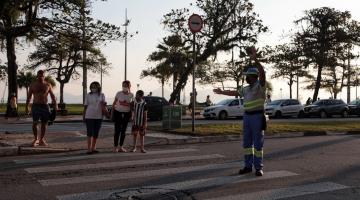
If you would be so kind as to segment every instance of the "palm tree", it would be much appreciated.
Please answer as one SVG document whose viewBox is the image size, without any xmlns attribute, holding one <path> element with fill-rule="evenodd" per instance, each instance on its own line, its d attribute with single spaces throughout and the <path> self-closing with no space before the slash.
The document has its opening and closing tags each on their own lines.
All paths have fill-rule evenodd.
<svg viewBox="0 0 360 200">
<path fill-rule="evenodd" d="M 157 46 L 158 50 L 154 52 L 150 55 L 148 60 L 154 62 L 162 62 L 158 66 L 164 69 L 167 68 L 165 71 L 170 71 L 173 77 L 173 89 L 174 89 L 180 76 L 184 72 L 188 60 L 188 56 L 190 47 L 185 47 L 182 38 L 178 35 L 173 35 L 163 38 L 163 42 Z M 180 98 L 180 93 L 176 95 Z M 160 70 L 163 71 L 165 70 Z"/>
<path fill-rule="evenodd" d="M 32 82 L 36 80 L 36 75 L 32 74 L 34 73 L 28 72 L 20 72 L 17 77 L 17 80 L 19 89 L 25 88 L 26 90 L 26 95 L 28 99 L 29 89 L 29 88 Z"/>
<path fill-rule="evenodd" d="M 52 88 L 56 87 L 56 81 L 52 78 L 53 77 L 49 75 L 45 77 L 45 81 L 50 84 Z"/>
<path fill-rule="evenodd" d="M 159 63 L 155 68 L 151 68 L 147 70 L 143 70 L 141 74 L 141 78 L 148 77 L 150 76 L 151 77 L 157 78 L 160 82 L 162 86 L 162 97 L 164 97 L 164 85 L 169 79 L 171 75 L 171 72 L 167 65 L 164 63 Z"/>
</svg>

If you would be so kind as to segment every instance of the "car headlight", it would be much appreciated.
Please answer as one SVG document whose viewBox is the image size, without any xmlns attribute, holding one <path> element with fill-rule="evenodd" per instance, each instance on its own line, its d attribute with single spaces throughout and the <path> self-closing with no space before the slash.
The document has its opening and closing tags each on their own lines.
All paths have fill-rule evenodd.
<svg viewBox="0 0 360 200">
<path fill-rule="evenodd" d="M 315 111 L 319 110 L 319 107 L 311 107 L 310 109 L 311 111 Z"/>
<path fill-rule="evenodd" d="M 215 110 L 215 108 L 213 108 L 205 110 L 205 112 L 210 112 Z"/>
</svg>

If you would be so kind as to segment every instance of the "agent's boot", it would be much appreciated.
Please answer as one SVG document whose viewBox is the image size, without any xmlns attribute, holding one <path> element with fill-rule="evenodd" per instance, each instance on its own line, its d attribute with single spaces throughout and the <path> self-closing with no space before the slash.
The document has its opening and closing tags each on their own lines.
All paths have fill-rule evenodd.
<svg viewBox="0 0 360 200">
<path fill-rule="evenodd" d="M 244 167 L 244 168 L 239 170 L 239 174 L 241 175 L 245 174 L 250 173 L 252 172 L 252 168 Z"/>
</svg>

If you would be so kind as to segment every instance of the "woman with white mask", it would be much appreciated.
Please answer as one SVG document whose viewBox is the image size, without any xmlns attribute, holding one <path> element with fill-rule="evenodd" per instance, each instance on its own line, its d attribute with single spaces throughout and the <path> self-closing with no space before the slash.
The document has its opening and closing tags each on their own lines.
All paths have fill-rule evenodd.
<svg viewBox="0 0 360 200">
<path fill-rule="evenodd" d="M 92 82 L 90 85 L 90 93 L 87 94 L 85 100 L 84 107 L 83 118 L 86 124 L 87 132 L 87 143 L 88 149 L 87 154 L 99 153 L 96 149 L 96 144 L 99 133 L 101 127 L 103 116 L 104 115 L 108 116 L 109 118 L 109 114 L 106 108 L 105 96 L 104 95 L 101 91 L 101 87 L 99 82 Z"/>
<path fill-rule="evenodd" d="M 130 81 L 125 80 L 127 81 L 123 81 L 122 86 L 122 91 L 117 92 L 115 99 L 113 103 L 112 110 L 113 120 L 115 124 L 114 141 L 114 152 L 126 152 L 126 150 L 123 146 L 125 138 L 126 131 L 128 123 L 131 117 L 131 112 L 130 105 L 134 98 L 134 96 L 131 92 L 130 90 L 131 86 Z"/>
</svg>

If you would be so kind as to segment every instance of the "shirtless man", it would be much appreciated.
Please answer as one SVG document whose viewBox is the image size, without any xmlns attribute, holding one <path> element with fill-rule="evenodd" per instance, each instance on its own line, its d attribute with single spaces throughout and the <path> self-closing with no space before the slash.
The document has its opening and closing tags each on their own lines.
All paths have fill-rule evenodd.
<svg viewBox="0 0 360 200">
<path fill-rule="evenodd" d="M 42 146 L 46 146 L 48 145 L 44 139 L 45 134 L 50 115 L 50 109 L 48 103 L 48 95 L 50 94 L 55 110 L 57 110 L 57 105 L 55 96 L 49 83 L 45 81 L 45 73 L 43 70 L 39 70 L 37 74 L 37 80 L 30 85 L 29 93 L 27 98 L 25 112 L 29 115 L 29 104 L 33 94 L 34 97 L 33 102 L 31 109 L 33 120 L 32 131 L 33 129 L 34 139 L 31 145 L 34 147 L 39 145 Z M 37 127 L 40 120 L 41 122 L 41 134 L 39 139 L 38 135 Z"/>
</svg>

